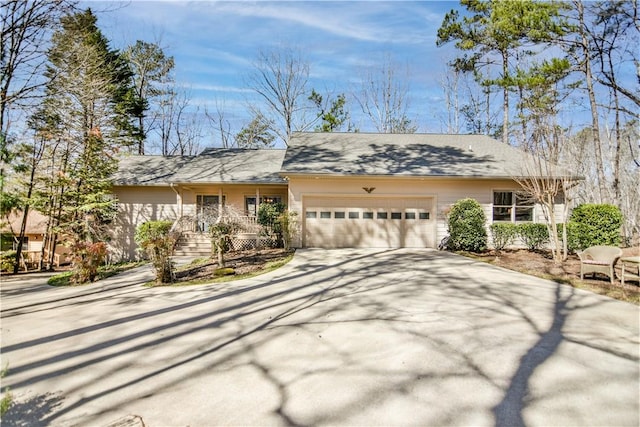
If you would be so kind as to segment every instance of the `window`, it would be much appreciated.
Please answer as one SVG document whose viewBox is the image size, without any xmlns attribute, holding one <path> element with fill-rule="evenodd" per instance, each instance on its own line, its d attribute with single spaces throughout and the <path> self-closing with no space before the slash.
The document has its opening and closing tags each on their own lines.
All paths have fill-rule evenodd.
<svg viewBox="0 0 640 427">
<path fill-rule="evenodd" d="M 410 220 L 415 220 L 416 218 L 416 213 L 414 212 L 406 212 L 405 215 L 405 219 Z"/>
<path fill-rule="evenodd" d="M 419 215 L 419 219 L 423 220 L 427 220 L 431 217 L 430 216 L 429 212 L 420 212 Z"/>
<path fill-rule="evenodd" d="M 256 209 L 257 207 L 256 200 L 256 196 L 245 196 L 245 206 L 246 214 L 254 217 L 257 213 Z M 282 203 L 282 196 L 270 196 L 260 196 L 260 203 L 273 204 L 278 203 Z"/>
<path fill-rule="evenodd" d="M 391 215 L 391 219 L 398 220 L 402 219 L 402 213 L 398 212 L 392 212 Z"/>
<path fill-rule="evenodd" d="M 359 219 L 359 212 L 349 212 L 348 215 L 349 219 Z"/>
<path fill-rule="evenodd" d="M 281 196 L 261 196 L 260 199 L 260 203 L 272 204 L 281 203 L 282 203 L 282 199 Z"/>
<path fill-rule="evenodd" d="M 373 212 L 363 212 L 363 219 L 373 219 Z"/>
<path fill-rule="evenodd" d="M 388 216 L 387 212 L 377 212 L 377 219 L 387 219 L 388 217 Z"/>
<path fill-rule="evenodd" d="M 317 212 L 315 211 L 307 211 L 306 214 L 306 218 L 310 219 L 314 219 L 317 218 Z"/>
<path fill-rule="evenodd" d="M 338 211 L 334 212 L 334 218 L 337 219 L 344 219 L 345 217 L 345 212 L 341 211 Z"/>
<path fill-rule="evenodd" d="M 493 222 L 529 222 L 533 221 L 533 202 L 522 193 L 513 191 L 495 191 L 493 195 Z"/>
<path fill-rule="evenodd" d="M 321 211 L 320 216 L 320 218 L 325 219 L 330 219 L 331 217 L 331 212 L 329 211 Z"/>
</svg>

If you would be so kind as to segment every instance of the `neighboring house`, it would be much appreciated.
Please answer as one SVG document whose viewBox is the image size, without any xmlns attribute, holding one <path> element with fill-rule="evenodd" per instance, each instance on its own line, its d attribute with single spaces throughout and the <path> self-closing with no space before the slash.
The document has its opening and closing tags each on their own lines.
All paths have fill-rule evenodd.
<svg viewBox="0 0 640 427">
<path fill-rule="evenodd" d="M 36 211 L 30 210 L 27 216 L 27 221 L 23 241 L 23 251 L 28 252 L 41 252 L 43 244 L 43 238 L 46 232 L 48 221 L 47 217 Z M 23 219 L 23 212 L 11 212 L 8 217 L 1 220 L 2 226 L 0 230 L 2 234 L 2 250 L 16 250 L 19 236 Z"/>
<path fill-rule="evenodd" d="M 297 247 L 435 247 L 447 233 L 446 216 L 452 204 L 461 198 L 473 197 L 484 207 L 489 223 L 497 221 L 522 222 L 544 222 L 542 210 L 517 195 L 521 187 L 512 177 L 526 175 L 525 165 L 530 155 L 486 136 L 471 135 L 333 133 L 296 133 L 285 150 L 246 150 L 210 149 L 197 156 L 183 157 L 132 156 L 122 159 L 113 190 L 119 200 L 120 212 L 114 247 L 124 257 L 135 256 L 133 234 L 136 226 L 144 221 L 162 219 L 177 221 L 186 217 L 198 231 L 196 218 L 210 205 L 234 205 L 250 217 L 255 215 L 257 203 L 265 198 L 286 202 L 290 210 L 298 213 L 300 231 L 293 245 Z"/>
<path fill-rule="evenodd" d="M 34 210 L 30 210 L 27 216 L 27 220 L 23 240 L 21 268 L 34 267 L 38 265 L 42 257 L 43 252 L 44 238 L 47 231 L 48 223 L 48 218 L 39 212 Z M 6 217 L 0 220 L 1 225 L 0 229 L 1 233 L 1 251 L 16 250 L 20 233 L 23 217 L 22 212 L 17 212 L 13 212 Z M 69 249 L 61 244 L 57 244 L 53 261 L 56 266 L 70 262 Z M 45 249 L 44 253 L 46 261 L 47 252 Z"/>
</svg>

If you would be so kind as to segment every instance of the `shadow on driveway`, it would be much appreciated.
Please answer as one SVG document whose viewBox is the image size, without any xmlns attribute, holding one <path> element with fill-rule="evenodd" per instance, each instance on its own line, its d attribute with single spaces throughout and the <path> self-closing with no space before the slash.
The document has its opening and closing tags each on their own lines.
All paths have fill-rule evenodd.
<svg viewBox="0 0 640 427">
<path fill-rule="evenodd" d="M 59 295 L 58 289 L 44 289 L 34 303 L 32 293 L 13 297 L 7 307 L 2 306 L 3 361 L 10 363 L 9 374 L 3 383 L 28 400 L 49 394 L 62 397 L 37 416 L 42 424 L 103 424 L 128 414 L 139 414 L 148 425 L 374 425 L 528 425 L 593 424 L 638 425 L 638 307 L 445 253 L 426 250 L 299 250 L 292 263 L 268 275 L 224 284 L 175 288 L 142 288 L 144 271 L 102 282 L 99 286 Z M 9 411 L 6 420 L 20 420 L 26 407 L 20 403 Z"/>
</svg>

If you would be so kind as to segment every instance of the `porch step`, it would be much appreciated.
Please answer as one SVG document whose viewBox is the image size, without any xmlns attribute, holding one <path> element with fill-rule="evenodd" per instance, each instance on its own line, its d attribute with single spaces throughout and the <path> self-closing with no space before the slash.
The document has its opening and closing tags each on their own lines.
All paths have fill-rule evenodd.
<svg viewBox="0 0 640 427">
<path fill-rule="evenodd" d="M 212 247 L 210 239 L 208 235 L 203 233 L 189 232 L 183 233 L 176 246 L 174 253 L 177 256 L 211 256 L 212 252 Z"/>
</svg>

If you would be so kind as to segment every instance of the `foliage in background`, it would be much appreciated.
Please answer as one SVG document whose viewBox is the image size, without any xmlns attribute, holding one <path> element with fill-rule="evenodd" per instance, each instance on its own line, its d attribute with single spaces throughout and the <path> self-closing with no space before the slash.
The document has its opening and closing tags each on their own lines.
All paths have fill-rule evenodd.
<svg viewBox="0 0 640 427">
<path fill-rule="evenodd" d="M 582 250 L 595 245 L 602 245 L 619 246 L 621 242 L 620 235 L 623 219 L 622 215 L 619 208 L 609 204 L 582 204 L 573 209 L 567 227 L 568 245 L 571 250 Z"/>
<path fill-rule="evenodd" d="M 172 231 L 172 221 L 148 221 L 138 226 L 135 235 L 135 241 L 152 263 L 156 272 L 156 283 L 160 284 L 169 283 L 173 280 L 171 256 L 173 255 L 174 249 L 179 237 L 178 233 Z"/>
<path fill-rule="evenodd" d="M 463 251 L 480 252 L 486 250 L 487 246 L 487 233 L 485 228 L 486 218 L 485 214 L 480 204 L 475 199 L 469 198 L 458 200 L 452 207 L 448 216 L 448 225 L 449 239 L 447 243 L 447 248 L 456 251 Z"/>
<path fill-rule="evenodd" d="M 503 250 L 507 246 L 512 244 L 517 234 L 517 229 L 515 224 L 511 223 L 493 223 L 490 227 L 492 244 L 494 248 L 499 251 Z"/>
<path fill-rule="evenodd" d="M 534 223 L 523 223 L 517 225 L 517 234 L 518 236 L 529 250 L 538 250 L 549 241 L 549 232 L 546 224 Z"/>
<path fill-rule="evenodd" d="M 286 204 L 279 202 L 277 203 L 261 203 L 258 208 L 257 217 L 257 222 L 265 228 L 276 237 L 276 244 L 279 248 L 283 246 L 283 234 L 284 232 L 282 222 L 279 220 L 281 216 L 286 210 Z"/>
<path fill-rule="evenodd" d="M 156 44 L 138 40 L 135 44 L 126 48 L 123 54 L 132 69 L 135 94 L 134 102 L 138 104 L 133 113 L 137 120 L 137 129 L 134 135 L 137 142 L 137 154 L 145 155 L 145 143 L 148 133 L 156 126 L 156 122 L 159 118 L 159 111 L 150 109 L 153 101 L 159 101 L 159 98 L 167 95 L 169 90 L 163 86 L 173 81 L 172 72 L 174 65 L 174 57 L 166 56 L 161 48 Z"/>
<path fill-rule="evenodd" d="M 18 264 L 17 257 L 17 252 L 13 250 L 7 250 L 9 251 L 4 251 L 0 253 L 0 271 L 14 272 L 14 267 Z"/>
<path fill-rule="evenodd" d="M 239 148 L 256 149 L 262 149 L 272 147 L 275 137 L 271 130 L 273 123 L 265 117 L 259 112 L 257 112 L 251 122 L 244 127 L 235 137 L 236 146 Z"/>
<path fill-rule="evenodd" d="M 315 131 L 320 132 L 330 132 L 339 131 L 345 123 L 347 123 L 349 119 L 349 114 L 345 107 L 346 103 L 346 98 L 344 94 L 340 94 L 332 101 L 327 97 L 326 99 L 312 88 L 312 92 L 308 99 L 314 104 L 318 111 L 317 117 L 322 122 L 315 127 Z"/>
</svg>

